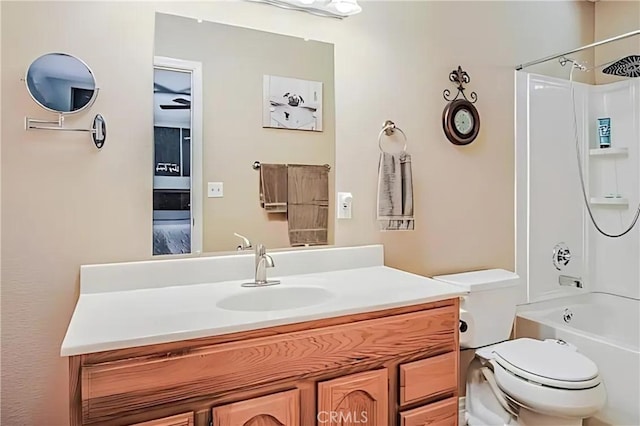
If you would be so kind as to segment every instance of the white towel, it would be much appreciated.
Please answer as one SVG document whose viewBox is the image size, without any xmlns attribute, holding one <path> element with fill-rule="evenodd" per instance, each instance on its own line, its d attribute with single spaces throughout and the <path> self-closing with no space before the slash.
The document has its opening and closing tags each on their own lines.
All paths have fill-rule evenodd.
<svg viewBox="0 0 640 426">
<path fill-rule="evenodd" d="M 414 230 L 413 191 L 411 163 L 411 156 L 405 153 L 391 154 L 382 152 L 380 156 L 379 165 L 377 207 L 377 217 L 381 230 Z"/>
</svg>

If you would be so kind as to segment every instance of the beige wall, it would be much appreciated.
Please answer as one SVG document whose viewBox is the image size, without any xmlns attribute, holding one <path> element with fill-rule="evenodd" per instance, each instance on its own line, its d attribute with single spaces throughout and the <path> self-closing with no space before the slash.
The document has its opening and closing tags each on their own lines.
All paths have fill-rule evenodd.
<svg viewBox="0 0 640 426">
<path fill-rule="evenodd" d="M 428 2 L 419 6 L 420 11 L 391 13 L 390 21 L 395 30 L 388 29 L 388 23 L 379 22 L 385 51 L 397 50 L 384 58 L 371 56 L 372 63 L 383 63 L 382 75 L 375 75 L 377 87 L 381 87 L 380 99 L 390 99 L 390 104 L 377 104 L 359 118 L 369 141 L 377 123 L 373 118 L 391 115 L 408 134 L 413 158 L 417 216 L 415 233 L 376 234 L 370 206 L 375 189 L 366 185 L 375 177 L 375 169 L 353 178 L 363 193 L 355 196 L 356 216 L 368 219 L 337 226 L 337 238 L 348 238 L 357 227 L 360 235 L 375 234 L 385 243 L 387 264 L 427 275 L 491 267 L 514 268 L 514 135 L 514 94 L 513 65 L 592 42 L 593 36 L 593 5 L 588 3 L 542 2 L 467 3 L 462 9 L 447 2 Z M 481 126 L 480 136 L 471 146 L 456 147 L 447 142 L 441 131 L 442 89 L 449 87 L 446 76 L 459 63 L 472 75 L 469 89 L 477 92 Z M 355 129 L 344 129 L 338 120 L 337 168 L 360 150 L 363 164 L 375 163 L 376 150 L 364 151 L 361 145 L 351 147 L 341 142 L 346 132 L 355 135 Z M 395 79 L 403 79 L 402 89 L 384 84 L 384 79 Z M 339 77 L 335 93 L 341 94 Z M 404 13 L 411 14 L 412 19 L 401 18 Z"/>
<path fill-rule="evenodd" d="M 232 233 L 237 232 L 247 236 L 255 243 L 260 242 L 269 248 L 289 247 L 288 226 L 285 214 L 267 214 L 258 203 L 258 185 L 259 173 L 251 168 L 252 162 L 307 164 L 329 164 L 334 170 L 335 138 L 334 73 L 334 53 L 332 44 L 318 42 L 231 26 L 204 22 L 199 24 L 195 20 L 158 13 L 156 20 L 155 55 L 198 61 L 203 67 L 203 212 L 204 227 L 203 248 L 205 252 L 234 250 L 240 241 Z M 278 75 L 323 82 L 323 132 L 316 132 L 262 128 L 262 109 L 263 75 Z M 224 181 L 224 198 L 207 198 L 206 193 L 208 181 Z M 329 242 L 333 242 L 334 214 L 329 221 Z M 333 188 L 334 172 L 329 186 Z M 333 196 L 329 211 L 333 212 Z"/>
<path fill-rule="evenodd" d="M 167 3 L 97 2 L 42 3 L 2 2 L 2 385 L 2 425 L 64 425 L 67 421 L 67 362 L 57 354 L 77 297 L 79 264 L 144 259 L 151 256 L 151 175 L 148 170 L 152 160 L 152 66 L 155 11 L 164 11 L 335 43 L 336 143 L 336 189 L 354 194 L 354 220 L 336 222 L 336 244 L 386 243 L 387 264 L 427 275 L 483 267 L 514 268 L 513 65 L 593 41 L 593 3 L 581 2 L 363 2 L 363 13 L 340 22 L 248 2 Z M 30 99 L 20 79 L 32 59 L 45 52 L 62 50 L 79 56 L 93 67 L 102 90 L 92 111 L 70 119 L 69 124 L 88 125 L 92 113 L 101 112 L 109 123 L 109 138 L 104 149 L 98 153 L 84 134 L 23 131 L 24 115 L 47 117 Z M 378 152 L 376 137 L 384 119 L 393 119 L 409 136 L 409 150 L 413 156 L 416 208 L 415 232 L 379 234 L 374 217 Z M 442 90 L 452 88 L 447 74 L 459 64 L 470 73 L 482 122 L 480 137 L 469 147 L 456 147 L 447 142 L 441 130 Z"/>
<path fill-rule="evenodd" d="M 596 41 L 607 39 L 622 34 L 640 29 L 640 1 L 616 1 L 606 0 L 595 3 L 595 32 L 594 36 Z M 601 65 L 633 54 L 637 55 L 640 54 L 640 36 L 635 36 L 626 39 L 606 44 L 595 48 L 595 65 Z M 595 73 L 597 84 L 604 84 L 620 80 L 620 78 L 601 73 L 602 68 L 598 68 Z"/>
</svg>

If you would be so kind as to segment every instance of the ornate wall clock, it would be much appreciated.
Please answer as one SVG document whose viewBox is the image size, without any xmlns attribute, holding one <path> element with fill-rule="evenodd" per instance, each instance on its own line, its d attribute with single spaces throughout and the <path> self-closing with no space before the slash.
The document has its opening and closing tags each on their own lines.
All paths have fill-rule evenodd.
<svg viewBox="0 0 640 426">
<path fill-rule="evenodd" d="M 443 129 L 446 136 L 453 144 L 460 145 L 467 145 L 474 141 L 478 135 L 480 127 L 480 119 L 479 114 L 476 108 L 473 104 L 477 101 L 477 95 L 474 91 L 470 93 L 471 102 L 464 93 L 464 84 L 470 83 L 470 78 L 467 72 L 462 70 L 461 66 L 458 66 L 457 70 L 453 70 L 449 75 L 449 80 L 458 84 L 457 88 L 458 92 L 454 98 L 451 98 L 451 90 L 445 89 L 443 93 L 443 98 L 449 102 L 444 109 L 442 118 L 443 122 Z"/>
</svg>

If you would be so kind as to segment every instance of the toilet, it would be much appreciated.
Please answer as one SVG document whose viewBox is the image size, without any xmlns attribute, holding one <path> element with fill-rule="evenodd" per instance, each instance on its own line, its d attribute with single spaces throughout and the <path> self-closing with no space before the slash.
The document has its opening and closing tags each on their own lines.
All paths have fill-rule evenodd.
<svg viewBox="0 0 640 426">
<path fill-rule="evenodd" d="M 437 280 L 462 287 L 469 293 L 461 299 L 460 330 L 460 349 L 475 349 L 475 357 L 467 371 L 465 407 L 466 424 L 470 426 L 580 426 L 584 418 L 593 416 L 602 408 L 606 399 L 606 392 L 596 364 L 578 351 L 576 347 L 561 340 L 550 339 L 543 341 L 526 338 L 508 340 L 515 316 L 519 277 L 512 272 L 500 269 L 493 269 L 432 277 Z"/>
</svg>

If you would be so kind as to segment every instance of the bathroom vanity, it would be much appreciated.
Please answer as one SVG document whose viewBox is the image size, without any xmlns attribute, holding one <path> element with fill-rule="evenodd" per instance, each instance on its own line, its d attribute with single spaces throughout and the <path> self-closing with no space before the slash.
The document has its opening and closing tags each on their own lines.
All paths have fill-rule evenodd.
<svg viewBox="0 0 640 426">
<path fill-rule="evenodd" d="M 463 294 L 460 288 L 382 266 L 382 246 L 272 253 L 282 285 L 268 288 L 240 288 L 241 280 L 228 280 L 230 274 L 253 265 L 252 255 L 241 255 L 82 267 L 81 295 L 62 347 L 62 356 L 69 356 L 71 425 L 81 425 L 222 426 L 403 425 L 458 425 L 458 297 Z M 182 270 L 182 285 L 168 285 L 176 277 L 169 272 Z M 205 265 L 212 267 L 219 279 L 195 276 L 207 272 Z M 308 274 L 298 274 L 296 268 L 304 268 Z"/>
</svg>

